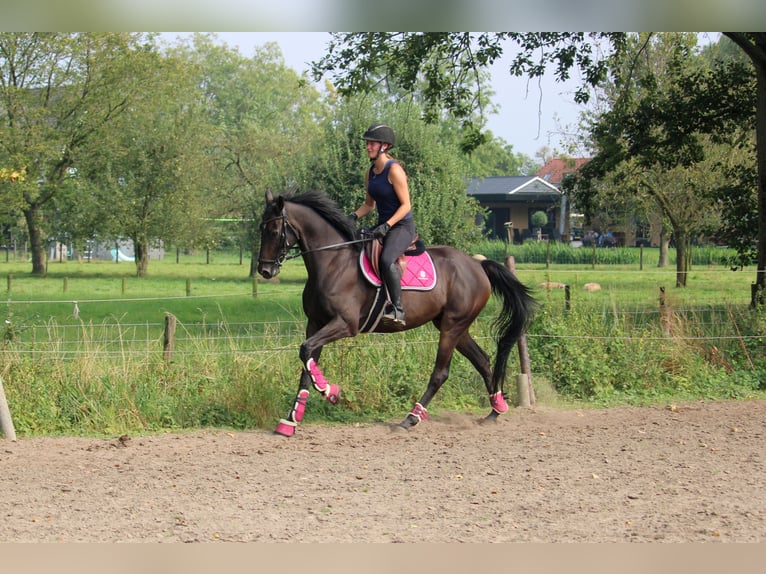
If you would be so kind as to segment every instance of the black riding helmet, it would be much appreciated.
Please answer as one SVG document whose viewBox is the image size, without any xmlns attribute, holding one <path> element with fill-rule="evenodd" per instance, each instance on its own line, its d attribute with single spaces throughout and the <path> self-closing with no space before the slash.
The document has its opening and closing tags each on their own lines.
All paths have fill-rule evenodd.
<svg viewBox="0 0 766 574">
<path fill-rule="evenodd" d="M 372 125 L 371 125 L 363 135 L 362 138 L 367 141 L 374 141 L 389 144 L 390 148 L 394 147 L 395 141 L 395 135 L 393 129 L 385 124 L 377 123 Z"/>
</svg>

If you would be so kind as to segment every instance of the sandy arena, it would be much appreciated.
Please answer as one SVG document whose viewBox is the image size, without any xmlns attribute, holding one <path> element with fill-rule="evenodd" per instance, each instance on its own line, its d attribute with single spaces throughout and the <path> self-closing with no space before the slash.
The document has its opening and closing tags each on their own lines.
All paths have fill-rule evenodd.
<svg viewBox="0 0 766 574">
<path fill-rule="evenodd" d="M 672 407 L 572 410 L 545 408 L 511 410 L 497 425 L 479 425 L 477 417 L 460 414 L 442 414 L 408 432 L 393 429 L 393 425 L 347 426 L 302 425 L 290 440 L 265 431 L 233 432 L 222 430 L 102 439 L 84 438 L 21 438 L 15 443 L 0 438 L 0 542 L 224 542 L 766 542 L 766 495 L 764 489 L 766 442 L 766 401 L 692 402 Z"/>
</svg>

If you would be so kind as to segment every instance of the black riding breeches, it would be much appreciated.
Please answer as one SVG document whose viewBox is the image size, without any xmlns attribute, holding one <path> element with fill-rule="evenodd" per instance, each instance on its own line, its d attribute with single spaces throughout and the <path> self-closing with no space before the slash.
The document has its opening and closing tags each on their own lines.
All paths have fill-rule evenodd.
<svg viewBox="0 0 766 574">
<path fill-rule="evenodd" d="M 414 240 L 416 233 L 414 218 L 408 218 L 399 222 L 392 227 L 383 239 L 383 245 L 380 257 L 380 265 L 381 269 L 386 269 L 400 257 Z"/>
</svg>

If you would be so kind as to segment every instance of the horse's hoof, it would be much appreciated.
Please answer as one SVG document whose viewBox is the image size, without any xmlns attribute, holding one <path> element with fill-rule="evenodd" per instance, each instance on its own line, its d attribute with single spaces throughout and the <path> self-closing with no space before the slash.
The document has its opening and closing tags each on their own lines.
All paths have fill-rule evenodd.
<svg viewBox="0 0 766 574">
<path fill-rule="evenodd" d="M 408 414 L 406 418 L 400 423 L 399 423 L 398 427 L 406 431 L 415 426 L 421 421 L 418 418 L 411 414 Z"/>
<path fill-rule="evenodd" d="M 274 431 L 274 433 L 282 436 L 291 437 L 295 435 L 297 425 L 296 423 L 289 421 L 285 419 L 281 419 L 279 423 Z"/>
<path fill-rule="evenodd" d="M 479 422 L 482 424 L 495 424 L 498 422 L 499 414 L 497 411 L 493 410 L 484 418 Z"/>
</svg>

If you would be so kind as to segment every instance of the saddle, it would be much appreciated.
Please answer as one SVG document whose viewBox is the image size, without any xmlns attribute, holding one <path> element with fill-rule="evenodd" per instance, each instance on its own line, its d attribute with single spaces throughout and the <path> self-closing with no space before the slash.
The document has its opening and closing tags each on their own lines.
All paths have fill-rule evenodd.
<svg viewBox="0 0 766 574">
<path fill-rule="evenodd" d="M 417 290 L 431 290 L 436 284 L 437 277 L 435 268 L 430 255 L 427 251 L 423 242 L 416 235 L 413 241 L 404 253 L 396 261 L 401 270 L 402 282 L 402 289 Z M 378 238 L 366 243 L 360 255 L 359 264 L 365 278 L 375 287 L 379 287 L 383 284 L 380 278 L 379 259 L 382 248 L 382 241 Z"/>
</svg>

